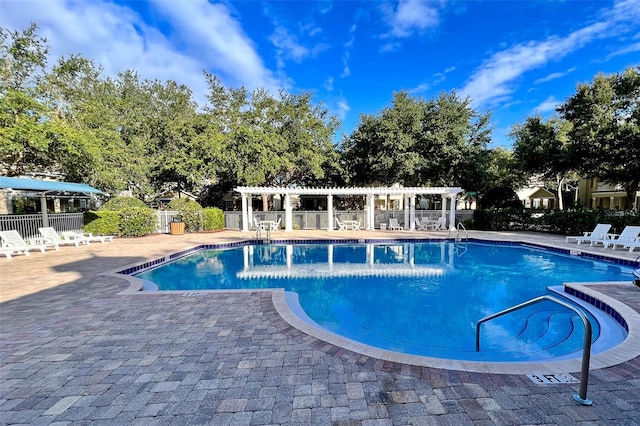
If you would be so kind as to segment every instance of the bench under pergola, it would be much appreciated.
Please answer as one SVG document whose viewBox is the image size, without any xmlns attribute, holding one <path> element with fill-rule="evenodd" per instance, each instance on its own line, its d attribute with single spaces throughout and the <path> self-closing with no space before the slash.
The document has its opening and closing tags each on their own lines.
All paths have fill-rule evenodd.
<svg viewBox="0 0 640 426">
<path fill-rule="evenodd" d="M 449 199 L 449 229 L 455 229 L 455 218 L 456 196 L 463 191 L 462 188 L 456 187 L 329 187 L 322 188 L 308 187 L 247 187 L 234 188 L 242 197 L 242 231 L 247 233 L 253 220 L 249 200 L 255 195 L 284 195 L 284 209 L 285 213 L 284 230 L 288 232 L 293 230 L 293 219 L 291 197 L 304 195 L 327 196 L 327 212 L 328 222 L 327 231 L 333 231 L 334 227 L 333 214 L 334 216 L 333 196 L 347 196 L 358 195 L 366 197 L 365 212 L 365 229 L 370 231 L 374 230 L 374 201 L 376 196 L 399 195 L 404 196 L 405 222 L 409 224 L 409 229 L 415 230 L 415 215 L 416 195 L 439 195 L 443 198 L 441 216 L 446 219 L 447 199 Z"/>
</svg>

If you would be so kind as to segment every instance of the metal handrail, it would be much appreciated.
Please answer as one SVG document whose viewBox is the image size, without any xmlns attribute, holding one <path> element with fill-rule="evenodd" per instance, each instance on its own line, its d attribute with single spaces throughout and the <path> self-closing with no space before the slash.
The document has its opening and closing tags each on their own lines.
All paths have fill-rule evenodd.
<svg viewBox="0 0 640 426">
<path fill-rule="evenodd" d="M 460 236 L 460 231 L 461 229 L 464 230 L 465 234 L 465 240 L 469 239 L 468 238 L 468 231 L 462 222 L 458 222 L 456 226 L 456 241 L 459 241 L 460 239 L 459 234 Z"/>
<path fill-rule="evenodd" d="M 269 242 L 270 242 L 270 240 L 271 228 L 269 227 L 264 228 L 260 226 L 259 225 L 256 229 L 256 234 L 255 239 L 257 240 L 261 238 L 261 232 L 262 230 L 266 231 L 266 241 Z"/>
<path fill-rule="evenodd" d="M 543 295 L 480 319 L 476 325 L 476 352 L 480 352 L 480 327 L 482 323 L 525 307 L 546 300 L 554 302 L 571 310 L 577 314 L 583 322 L 585 331 L 583 346 L 583 350 L 580 386 L 579 394 L 574 394 L 573 397 L 575 401 L 583 405 L 592 405 L 592 401 L 587 398 L 587 391 L 589 368 L 591 348 L 592 331 L 592 327 L 588 318 L 581 309 L 571 305 L 551 296 Z"/>
</svg>

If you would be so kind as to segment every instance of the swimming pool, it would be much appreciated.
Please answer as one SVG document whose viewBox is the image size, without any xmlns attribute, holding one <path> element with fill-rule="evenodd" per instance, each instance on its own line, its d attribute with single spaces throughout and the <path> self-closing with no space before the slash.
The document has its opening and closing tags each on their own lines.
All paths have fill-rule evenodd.
<svg viewBox="0 0 640 426">
<path fill-rule="evenodd" d="M 578 281 L 632 281 L 632 268 L 585 258 L 560 254 L 532 247 L 478 243 L 459 243 L 442 241 L 426 243 L 328 244 L 260 244 L 225 249 L 201 251 L 166 265 L 138 274 L 139 278 L 151 281 L 164 290 L 243 289 L 281 288 L 297 294 L 300 306 L 310 321 L 338 335 L 375 347 L 401 353 L 448 359 L 495 361 L 524 361 L 575 358 L 582 348 L 582 324 L 572 312 L 560 306 L 545 302 L 487 323 L 482 328 L 483 351 L 475 353 L 475 325 L 480 318 L 547 292 L 547 287 Z M 619 325 L 606 324 L 607 342 L 624 340 L 625 332 Z M 600 335 L 600 322 L 593 319 L 595 341 Z"/>
</svg>

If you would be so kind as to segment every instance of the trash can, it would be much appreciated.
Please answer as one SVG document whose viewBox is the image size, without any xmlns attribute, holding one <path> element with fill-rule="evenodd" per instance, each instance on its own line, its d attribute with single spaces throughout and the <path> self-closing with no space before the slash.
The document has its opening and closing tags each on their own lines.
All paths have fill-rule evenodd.
<svg viewBox="0 0 640 426">
<path fill-rule="evenodd" d="M 185 224 L 183 221 L 179 220 L 175 220 L 169 223 L 170 234 L 173 235 L 183 235 L 185 230 Z"/>
</svg>

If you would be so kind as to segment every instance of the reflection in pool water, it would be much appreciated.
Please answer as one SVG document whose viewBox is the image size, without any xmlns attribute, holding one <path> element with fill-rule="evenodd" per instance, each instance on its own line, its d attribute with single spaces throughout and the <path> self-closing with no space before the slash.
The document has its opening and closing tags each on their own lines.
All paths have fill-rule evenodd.
<svg viewBox="0 0 640 426">
<path fill-rule="evenodd" d="M 578 281 L 632 281 L 631 269 L 623 266 L 521 246 L 447 242 L 427 243 L 407 243 L 377 244 L 277 244 L 251 245 L 230 249 L 202 251 L 138 276 L 157 283 L 161 290 L 280 288 L 298 293 L 301 306 L 310 318 L 322 327 L 341 335 L 376 347 L 410 354 L 468 360 L 517 361 L 572 357 L 582 348 L 582 324 L 571 311 L 547 301 L 483 325 L 483 352 L 475 353 L 475 324 L 482 317 L 546 293 L 549 286 Z M 624 337 L 624 329 L 617 327 L 612 330 L 619 340 Z M 594 340 L 599 336 L 599 325 L 594 321 Z"/>
</svg>

